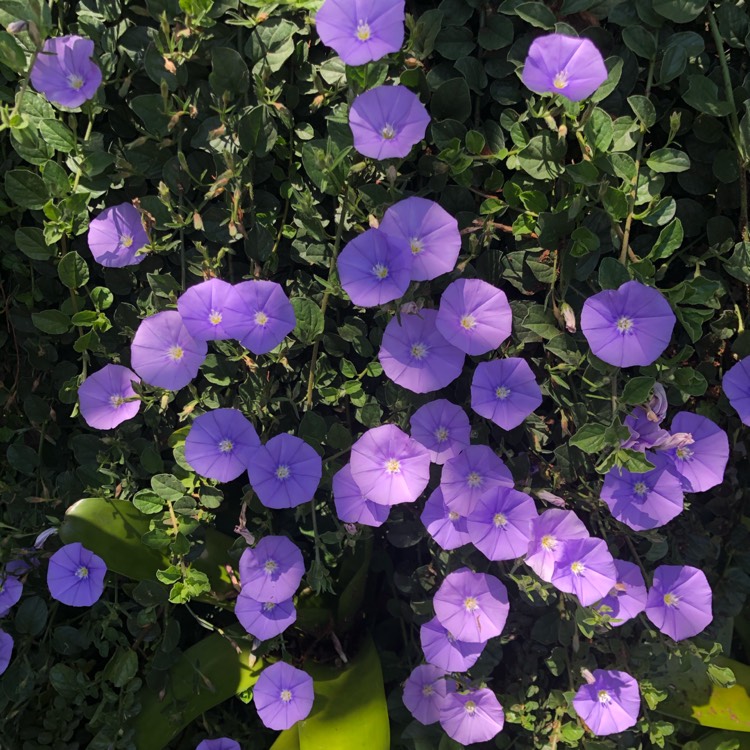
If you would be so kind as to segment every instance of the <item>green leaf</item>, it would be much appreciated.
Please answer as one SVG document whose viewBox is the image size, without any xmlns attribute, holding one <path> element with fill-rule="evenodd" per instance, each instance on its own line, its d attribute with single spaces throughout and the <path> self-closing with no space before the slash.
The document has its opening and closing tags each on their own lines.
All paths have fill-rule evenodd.
<svg viewBox="0 0 750 750">
<path fill-rule="evenodd" d="M 626 45 L 630 49 L 637 55 L 643 58 L 650 60 L 656 57 L 657 49 L 657 43 L 654 35 L 641 25 L 629 26 L 622 30 L 622 38 Z"/>
<path fill-rule="evenodd" d="M 45 333 L 53 335 L 59 335 L 67 332 L 71 326 L 71 321 L 70 317 L 59 310 L 53 309 L 36 313 L 32 313 L 31 318 L 34 326 Z"/>
<path fill-rule="evenodd" d="M 528 143 L 518 154 L 518 164 L 527 174 L 537 179 L 554 179 L 560 176 L 564 171 L 563 161 L 566 153 L 566 145 L 548 133 L 533 137 Z"/>
<path fill-rule="evenodd" d="M 175 476 L 168 474 L 157 474 L 151 478 L 151 486 L 154 492 L 164 500 L 173 502 L 181 498 L 186 493 L 186 488 Z"/>
<path fill-rule="evenodd" d="M 717 117 L 727 116 L 732 110 L 732 104 L 725 100 L 720 100 L 718 94 L 718 85 L 703 75 L 688 75 L 688 90 L 682 95 L 685 102 L 699 111 Z"/>
<path fill-rule="evenodd" d="M 621 402 L 631 405 L 637 405 L 645 403 L 649 397 L 655 382 L 655 378 L 642 376 L 638 376 L 629 379 L 624 388 L 620 397 Z"/>
<path fill-rule="evenodd" d="M 598 275 L 599 284 L 602 289 L 616 289 L 624 283 L 630 280 L 630 276 L 626 268 L 613 257 L 604 257 L 600 263 Z"/>
<path fill-rule="evenodd" d="M 730 275 L 746 284 L 750 284 L 750 242 L 740 242 L 735 244 L 732 254 L 727 260 L 723 261 L 724 268 Z"/>
<path fill-rule="evenodd" d="M 292 298 L 292 304 L 294 308 L 296 320 L 296 324 L 293 334 L 301 343 L 308 345 L 313 343 L 324 331 L 325 322 L 323 314 L 319 306 L 311 299 L 300 297 Z"/>
<path fill-rule="evenodd" d="M 454 78 L 442 83 L 433 94 L 430 105 L 430 111 L 435 120 L 452 119 L 462 123 L 470 116 L 472 108 L 471 96 L 467 82 L 464 78 Z"/>
<path fill-rule="evenodd" d="M 589 423 L 582 426 L 569 440 L 569 444 L 574 446 L 586 453 L 596 453 L 602 450 L 607 443 L 605 435 L 608 426 L 597 423 Z"/>
<path fill-rule="evenodd" d="M 554 29 L 557 18 L 550 8 L 540 2 L 523 2 L 515 7 L 515 14 L 535 27 L 549 30 Z"/>
<path fill-rule="evenodd" d="M 514 36 L 514 28 L 511 20 L 504 16 L 496 14 L 488 17 L 485 24 L 478 32 L 478 39 L 479 45 L 482 49 L 494 51 L 508 46 L 512 43 Z"/>
<path fill-rule="evenodd" d="M 73 132 L 61 121 L 54 119 L 41 119 L 38 124 L 40 134 L 48 144 L 56 150 L 65 153 L 71 153 L 75 148 L 76 142 L 76 138 Z"/>
<path fill-rule="evenodd" d="M 648 256 L 652 260 L 658 260 L 670 257 L 682 244 L 684 237 L 684 233 L 681 221 L 679 219 L 675 219 L 662 229 Z"/>
<path fill-rule="evenodd" d="M 682 172 L 690 169 L 690 160 L 688 156 L 685 152 L 671 148 L 660 148 L 650 153 L 646 164 L 654 171 L 662 173 L 675 172 Z"/>
<path fill-rule="evenodd" d="M 260 157 L 265 156 L 272 150 L 278 138 L 278 134 L 274 120 L 269 113 L 267 105 L 257 105 L 242 117 L 238 126 L 238 135 L 240 144 L 245 151 L 251 152 Z"/>
<path fill-rule="evenodd" d="M 656 111 L 654 105 L 647 97 L 638 95 L 628 96 L 628 101 L 634 113 L 647 129 L 653 126 L 656 121 Z"/>
<path fill-rule="evenodd" d="M 240 95 L 248 91 L 250 80 L 249 72 L 243 58 L 236 50 L 225 47 L 213 47 L 211 51 L 212 71 L 209 75 L 209 83 L 215 95 L 221 99 L 225 93 L 236 96 Z"/>
<path fill-rule="evenodd" d="M 155 493 L 149 490 L 141 490 L 135 494 L 132 501 L 134 506 L 141 512 L 148 515 L 159 513 L 164 509 L 165 501 Z"/>
<path fill-rule="evenodd" d="M 3 29 L 0 33 L 0 60 L 8 67 L 16 73 L 24 72 L 27 66 L 26 57 L 22 48 L 14 37 Z"/>
<path fill-rule="evenodd" d="M 136 652 L 130 649 L 118 648 L 115 653 L 105 667 L 103 673 L 104 678 L 110 682 L 117 688 L 122 688 L 133 679 L 136 675 L 138 667 L 138 660 Z"/>
<path fill-rule="evenodd" d="M 33 260 L 45 261 L 51 259 L 55 253 L 55 247 L 47 245 L 45 240 L 43 231 L 37 227 L 21 227 L 16 230 L 14 237 L 16 245 L 20 251 Z"/>
<path fill-rule="evenodd" d="M 75 251 L 69 251 L 60 261 L 58 265 L 58 275 L 63 284 L 70 289 L 75 289 L 79 288 L 87 283 L 90 276 L 88 267 L 86 261 Z"/>
<path fill-rule="evenodd" d="M 31 209 L 41 209 L 49 199 L 45 183 L 39 175 L 26 169 L 16 169 L 6 172 L 4 180 L 5 190 L 11 202 L 22 208 Z"/>
<path fill-rule="evenodd" d="M 700 15 L 707 3 L 707 0 L 653 0 L 653 10 L 660 15 L 670 20 L 680 23 L 686 23 L 694 20 Z"/>
</svg>

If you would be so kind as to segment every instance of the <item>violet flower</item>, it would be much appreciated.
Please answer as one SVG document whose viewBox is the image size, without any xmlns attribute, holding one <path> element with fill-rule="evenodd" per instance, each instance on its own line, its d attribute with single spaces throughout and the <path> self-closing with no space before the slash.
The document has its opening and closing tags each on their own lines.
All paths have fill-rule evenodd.
<svg viewBox="0 0 750 750">
<path fill-rule="evenodd" d="M 141 402 L 132 386 L 132 382 L 140 383 L 140 378 L 129 369 L 120 365 L 108 364 L 96 372 L 88 376 L 78 389 L 79 408 L 82 417 L 89 426 L 98 429 L 111 429 L 136 416 L 141 406 Z"/>
<path fill-rule="evenodd" d="M 471 668 L 477 661 L 484 649 L 485 643 L 470 642 L 458 640 L 445 628 L 441 625 L 437 617 L 435 617 L 420 627 L 420 640 L 425 659 L 431 664 L 446 672 L 463 672 Z"/>
<path fill-rule="evenodd" d="M 506 465 L 488 445 L 471 445 L 456 457 L 446 462 L 443 467 L 440 486 L 445 504 L 465 517 L 471 513 L 483 494 L 494 487 L 513 487 L 513 478 Z"/>
<path fill-rule="evenodd" d="M 630 437 L 621 443 L 621 447 L 642 451 L 648 450 L 660 446 L 670 438 L 669 432 L 661 428 L 658 422 L 651 419 L 646 408 L 638 406 L 625 418 L 624 425 L 630 430 Z"/>
<path fill-rule="evenodd" d="M 630 675 L 621 671 L 597 669 L 587 675 L 587 682 L 579 688 L 573 700 L 573 708 L 595 736 L 604 736 L 625 731 L 635 725 L 640 711 L 640 696 L 638 682 Z"/>
<path fill-rule="evenodd" d="M 11 659 L 14 646 L 14 640 L 11 635 L 0 629 L 0 676 L 7 670 Z"/>
<path fill-rule="evenodd" d="M 210 739 L 204 740 L 198 744 L 195 750 L 242 750 L 238 742 L 230 738 L 222 737 L 224 738 Z"/>
<path fill-rule="evenodd" d="M 611 618 L 610 623 L 613 627 L 617 627 L 634 618 L 645 609 L 647 594 L 646 586 L 640 569 L 638 565 L 626 561 L 615 559 L 614 563 L 616 572 L 616 584 L 607 595 L 595 606 L 599 610 L 606 606 L 610 611 L 601 613 L 606 614 Z"/>
<path fill-rule="evenodd" d="M 235 606 L 235 614 L 240 623 L 249 634 L 262 641 L 267 640 L 280 634 L 296 621 L 297 613 L 291 598 L 277 602 L 269 601 L 263 602 L 255 599 L 243 588 L 237 598 Z"/>
<path fill-rule="evenodd" d="M 440 724 L 449 737 L 464 746 L 475 743 L 489 741 L 501 731 L 504 725 L 504 712 L 494 692 L 487 688 L 481 688 L 467 693 L 451 692 L 447 694 L 440 715 Z"/>
<path fill-rule="evenodd" d="M 551 583 L 561 591 L 574 594 L 582 606 L 588 606 L 598 601 L 609 593 L 616 583 L 617 576 L 613 558 L 603 540 L 589 537 L 582 539 L 570 540 L 565 545 L 554 565 Z"/>
<path fill-rule="evenodd" d="M 695 636 L 704 630 L 713 620 L 712 603 L 712 591 L 704 573 L 699 569 L 689 566 L 662 565 L 655 569 L 652 586 L 649 590 L 645 611 L 646 616 L 661 632 L 678 641 Z"/>
<path fill-rule="evenodd" d="M 358 523 L 372 527 L 380 527 L 388 518 L 390 511 L 390 505 L 375 503 L 364 496 L 359 487 L 352 477 L 350 464 L 347 464 L 333 476 L 332 483 L 333 494 L 336 513 L 340 520 L 346 523 Z"/>
<path fill-rule="evenodd" d="M 750 425 L 750 357 L 745 357 L 728 370 L 724 375 L 722 382 L 722 388 L 730 403 L 737 413 L 744 424 Z"/>
<path fill-rule="evenodd" d="M 103 266 L 118 268 L 140 264 L 146 257 L 145 253 L 138 254 L 140 250 L 149 243 L 149 238 L 144 228 L 140 212 L 130 203 L 122 203 L 105 209 L 90 221 L 87 237 L 88 246 L 95 260 Z"/>
<path fill-rule="evenodd" d="M 103 559 L 78 543 L 71 543 L 63 546 L 49 558 L 47 580 L 48 588 L 53 599 L 70 606 L 87 607 L 97 602 L 104 592 L 104 580 L 107 568 Z"/>
<path fill-rule="evenodd" d="M 413 669 L 403 688 L 403 702 L 414 718 L 421 723 L 427 725 L 437 722 L 446 696 L 446 683 L 444 677 L 445 671 L 430 664 L 417 666 Z"/>
<path fill-rule="evenodd" d="M 429 534 L 442 549 L 448 551 L 459 548 L 471 541 L 467 528 L 467 519 L 456 511 L 451 509 L 445 504 L 441 488 L 439 487 L 432 492 L 424 506 L 420 519 L 425 526 Z"/>
<path fill-rule="evenodd" d="M 573 540 L 589 537 L 588 529 L 573 511 L 553 508 L 545 511 L 531 521 L 531 536 L 525 562 L 537 575 L 542 581 L 551 582 L 555 563 L 567 543 Z"/>
<path fill-rule="evenodd" d="M 24 586 L 15 573 L 14 575 L 10 562 L 5 567 L 0 576 L 0 617 L 7 615 L 15 604 L 19 601 L 22 595 Z"/>
<path fill-rule="evenodd" d="M 241 303 L 235 298 L 236 294 L 233 285 L 217 278 L 211 278 L 188 288 L 178 299 L 177 304 L 183 323 L 192 337 L 197 341 L 220 340 L 232 338 L 227 329 L 228 324 L 234 324 L 234 330 L 246 325 L 246 318 L 238 316 L 237 310 L 241 309 Z"/>
<path fill-rule="evenodd" d="M 262 671 L 253 689 L 253 700 L 260 719 L 266 727 L 276 730 L 285 730 L 309 716 L 314 700 L 314 686 L 312 677 L 305 672 L 284 662 L 276 662 Z"/>
<path fill-rule="evenodd" d="M 458 406 L 445 399 L 437 399 L 426 404 L 415 411 L 410 418 L 411 436 L 429 450 L 431 462 L 441 465 L 458 455 L 469 446 L 471 430 L 469 419 L 464 410 Z"/>
<path fill-rule="evenodd" d="M 264 536 L 254 548 L 249 548 L 244 551 L 239 562 L 240 581 L 243 593 L 260 602 L 280 602 L 291 598 L 299 586 L 305 571 L 303 556 L 299 548 L 287 536 Z"/>
</svg>

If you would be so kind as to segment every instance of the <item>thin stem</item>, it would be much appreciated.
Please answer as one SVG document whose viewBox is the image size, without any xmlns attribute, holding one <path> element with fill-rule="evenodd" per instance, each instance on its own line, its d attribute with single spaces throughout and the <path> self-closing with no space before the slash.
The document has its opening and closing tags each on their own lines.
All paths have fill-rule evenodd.
<svg viewBox="0 0 750 750">
<path fill-rule="evenodd" d="M 73 185 L 70 193 L 75 193 L 80 181 L 82 174 L 81 164 L 78 164 L 77 167 Z M 83 144 L 87 143 L 91 135 L 93 128 L 93 117 L 89 116 L 87 127 L 84 136 L 83 140 Z"/>
</svg>

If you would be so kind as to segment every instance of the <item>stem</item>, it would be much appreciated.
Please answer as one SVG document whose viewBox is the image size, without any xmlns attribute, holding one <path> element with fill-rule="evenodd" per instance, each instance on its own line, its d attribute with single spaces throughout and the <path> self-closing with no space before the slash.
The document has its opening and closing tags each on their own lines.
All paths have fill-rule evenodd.
<svg viewBox="0 0 750 750">
<path fill-rule="evenodd" d="M 89 116 L 87 127 L 84 136 L 83 140 L 83 144 L 87 143 L 91 135 L 93 128 L 93 117 Z M 80 164 L 77 167 L 74 182 L 70 193 L 75 193 L 82 175 L 82 170 Z"/>
</svg>

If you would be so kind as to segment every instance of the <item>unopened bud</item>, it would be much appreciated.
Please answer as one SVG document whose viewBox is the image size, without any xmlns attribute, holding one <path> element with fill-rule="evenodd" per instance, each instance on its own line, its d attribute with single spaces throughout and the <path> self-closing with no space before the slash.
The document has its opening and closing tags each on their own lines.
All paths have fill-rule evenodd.
<svg viewBox="0 0 750 750">
<path fill-rule="evenodd" d="M 28 21 L 18 20 L 9 24 L 7 28 L 8 33 L 13 34 L 17 34 L 27 30 L 28 28 Z"/>
<path fill-rule="evenodd" d="M 567 303 L 563 302 L 560 308 L 560 311 L 562 315 L 564 324 L 567 332 L 571 333 L 575 333 L 577 329 L 576 324 L 575 314 L 571 306 Z"/>
<path fill-rule="evenodd" d="M 661 423 L 666 415 L 668 403 L 665 388 L 658 382 L 653 385 L 653 394 L 646 407 L 647 417 L 651 422 Z"/>
</svg>

